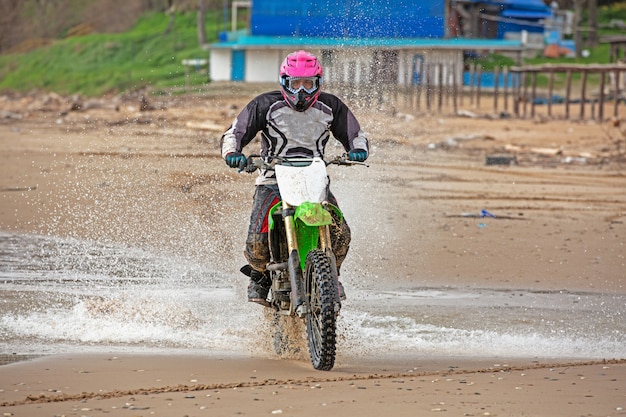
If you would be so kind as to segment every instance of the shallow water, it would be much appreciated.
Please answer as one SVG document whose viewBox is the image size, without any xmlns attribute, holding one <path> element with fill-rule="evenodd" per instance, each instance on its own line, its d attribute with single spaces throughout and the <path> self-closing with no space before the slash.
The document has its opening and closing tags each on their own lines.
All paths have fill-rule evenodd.
<svg viewBox="0 0 626 417">
<path fill-rule="evenodd" d="M 245 280 L 243 276 L 226 274 L 194 260 L 171 257 L 139 249 L 71 239 L 0 233 L 0 355 L 32 355 L 71 352 L 226 352 L 261 355 L 270 354 L 268 333 L 258 330 L 267 327 L 267 317 L 260 306 L 245 302 Z M 402 288 L 384 292 L 352 288 L 346 283 L 349 299 L 344 303 L 339 320 L 338 360 L 344 357 L 385 358 L 407 355 L 421 357 L 435 356 L 528 358 L 532 357 L 601 359 L 626 357 L 626 294 L 543 292 L 481 288 Z"/>
</svg>

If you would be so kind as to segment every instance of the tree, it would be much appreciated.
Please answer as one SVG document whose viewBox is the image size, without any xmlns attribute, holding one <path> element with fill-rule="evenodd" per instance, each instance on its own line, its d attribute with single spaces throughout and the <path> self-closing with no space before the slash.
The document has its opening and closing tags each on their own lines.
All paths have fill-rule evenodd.
<svg viewBox="0 0 626 417">
<path fill-rule="evenodd" d="M 204 0 L 198 0 L 197 24 L 198 36 L 198 41 L 200 46 L 205 45 L 207 37 L 206 36 L 205 18 L 206 10 L 206 6 Z"/>
<path fill-rule="evenodd" d="M 20 0 L 4 0 L 0 2 L 0 54 L 15 44 L 15 39 L 11 39 L 15 37 L 13 22 L 14 24 L 20 13 L 20 9 L 22 5 Z"/>
<path fill-rule="evenodd" d="M 587 40 L 588 46 L 592 47 L 596 47 L 598 44 L 598 4 L 597 0 L 588 0 L 588 11 L 589 27 L 589 31 Z"/>
<path fill-rule="evenodd" d="M 584 0 L 575 0 L 574 25 L 574 31 L 575 29 L 574 37 L 576 48 L 576 57 L 579 58 L 581 57 L 582 49 L 582 31 L 581 26 L 582 20 L 583 4 Z"/>
<path fill-rule="evenodd" d="M 174 4 L 173 0 L 168 0 L 168 7 L 165 13 L 170 15 L 170 19 L 168 25 L 165 30 L 163 34 L 165 36 L 167 36 L 173 28 L 176 16 L 176 11 L 177 13 L 176 7 Z"/>
</svg>

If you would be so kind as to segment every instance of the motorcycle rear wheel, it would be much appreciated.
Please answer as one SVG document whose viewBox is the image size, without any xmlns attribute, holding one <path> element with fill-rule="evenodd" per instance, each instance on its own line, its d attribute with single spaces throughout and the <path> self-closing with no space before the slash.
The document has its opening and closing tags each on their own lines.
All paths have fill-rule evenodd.
<svg viewBox="0 0 626 417">
<path fill-rule="evenodd" d="M 329 258 L 320 249 L 314 249 L 307 255 L 305 271 L 304 275 L 309 312 L 306 316 L 307 337 L 310 356 L 314 368 L 318 370 L 331 370 L 334 366 L 336 351 L 336 329 L 338 293 L 336 287 Z"/>
</svg>

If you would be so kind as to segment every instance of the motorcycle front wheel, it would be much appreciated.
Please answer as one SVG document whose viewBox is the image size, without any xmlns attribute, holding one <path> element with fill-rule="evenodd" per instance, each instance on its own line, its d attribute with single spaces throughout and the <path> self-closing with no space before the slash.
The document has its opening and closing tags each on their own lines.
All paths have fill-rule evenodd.
<svg viewBox="0 0 626 417">
<path fill-rule="evenodd" d="M 336 350 L 336 329 L 338 294 L 329 259 L 322 250 L 316 249 L 307 254 L 304 278 L 306 288 L 307 302 L 309 306 L 309 313 L 305 316 L 308 344 L 311 360 L 314 368 L 320 370 L 331 370 L 334 365 Z"/>
</svg>

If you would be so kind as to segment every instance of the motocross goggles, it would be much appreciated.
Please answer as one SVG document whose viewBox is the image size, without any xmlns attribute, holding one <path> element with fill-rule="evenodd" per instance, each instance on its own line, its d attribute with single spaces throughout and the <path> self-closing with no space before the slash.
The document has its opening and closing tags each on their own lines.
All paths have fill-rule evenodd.
<svg viewBox="0 0 626 417">
<path fill-rule="evenodd" d="M 282 86 L 288 91 L 294 94 L 296 94 L 302 90 L 309 94 L 314 93 L 320 86 L 321 78 L 317 76 L 311 77 L 291 77 L 287 76 L 282 78 L 281 81 Z"/>
</svg>

